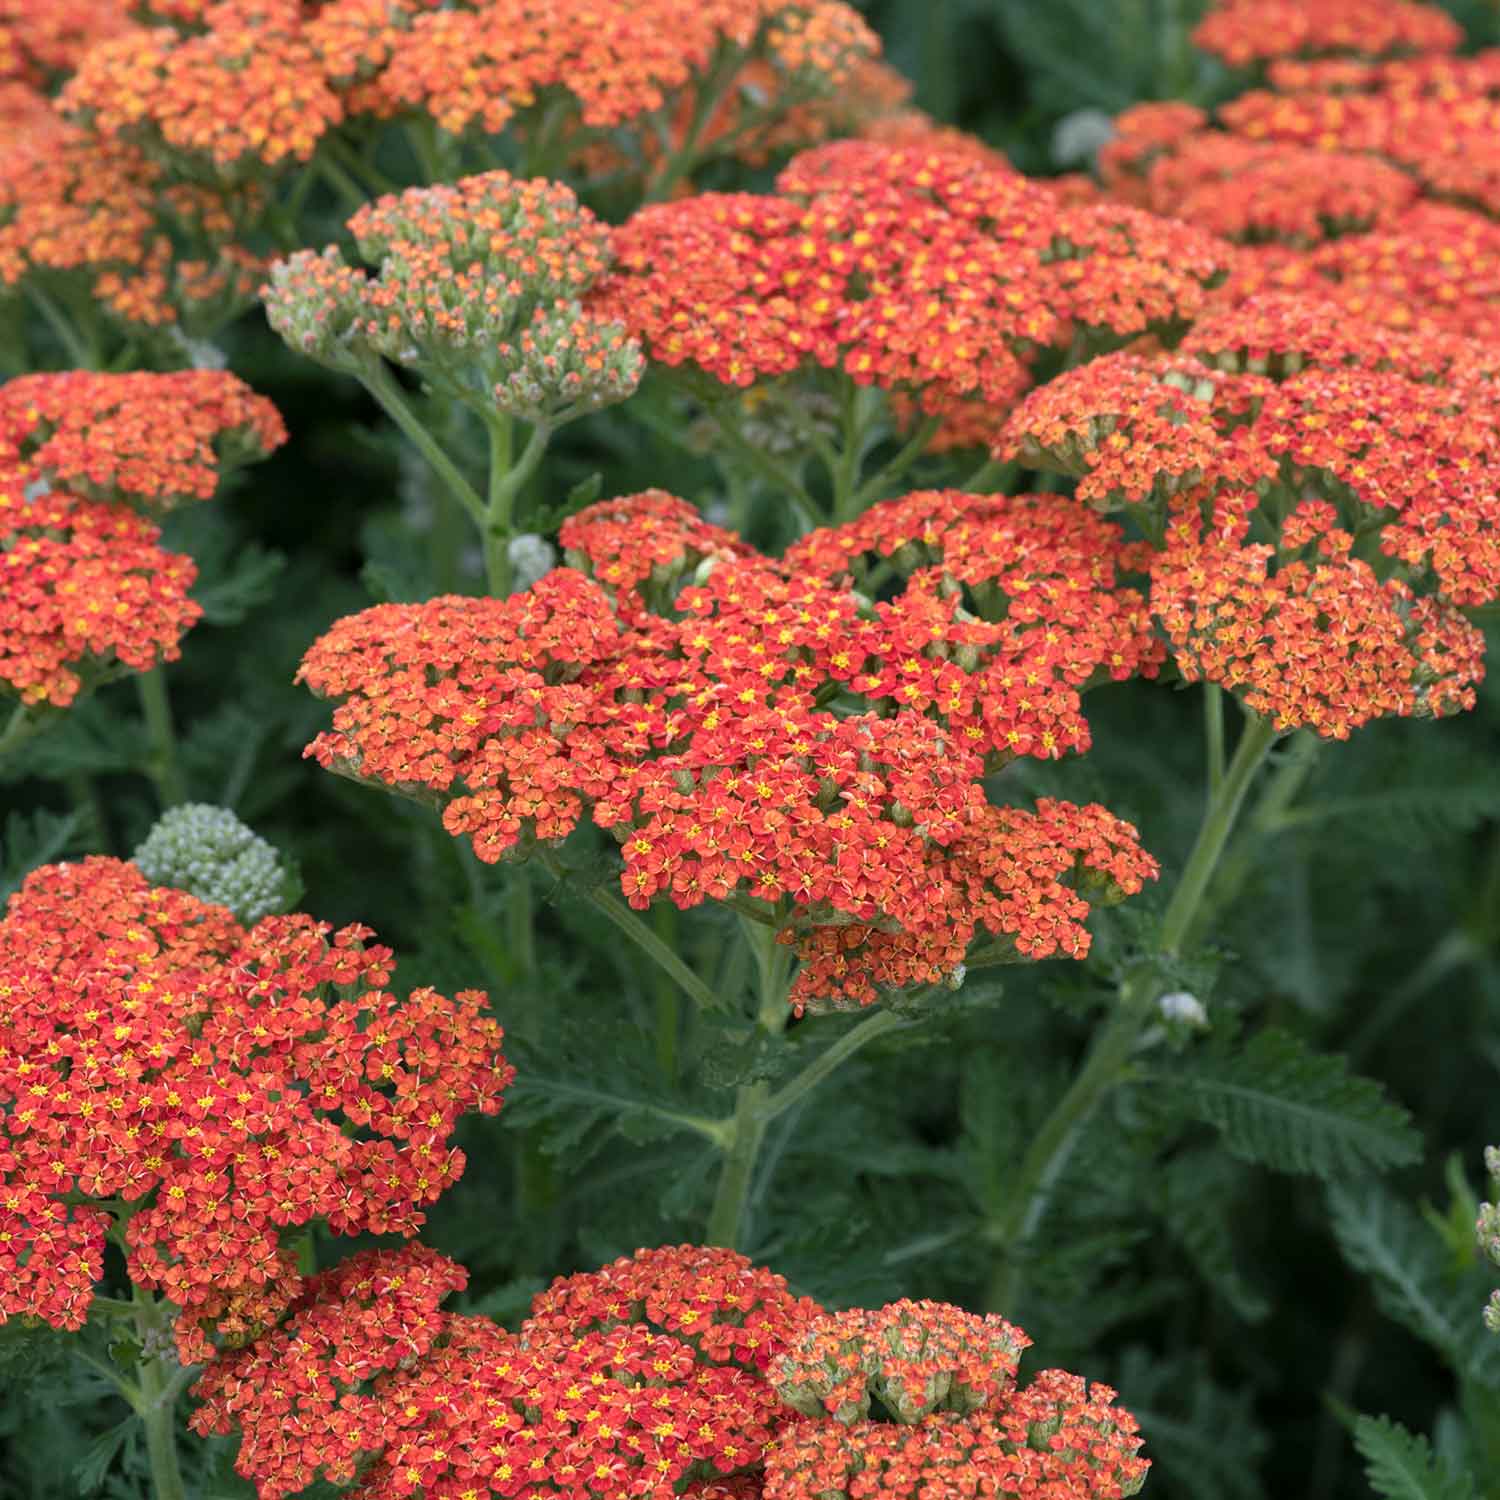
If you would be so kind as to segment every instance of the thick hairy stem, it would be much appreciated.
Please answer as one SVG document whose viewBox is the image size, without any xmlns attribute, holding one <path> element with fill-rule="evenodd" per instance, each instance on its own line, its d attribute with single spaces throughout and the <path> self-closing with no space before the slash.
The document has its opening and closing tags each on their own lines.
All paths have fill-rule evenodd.
<svg viewBox="0 0 1500 1500">
<path fill-rule="evenodd" d="M 161 665 L 136 676 L 136 682 L 139 699 L 146 725 L 150 757 L 146 769 L 157 790 L 158 799 L 163 809 L 178 805 L 187 800 L 187 791 L 178 756 L 176 737 L 164 669 Z"/>
<path fill-rule="evenodd" d="M 136 1408 L 144 1426 L 155 1500 L 186 1500 L 187 1493 L 177 1452 L 175 1404 L 192 1373 L 172 1366 L 166 1354 L 171 1347 L 164 1304 L 136 1288 L 136 1333 L 142 1348 Z"/>
<path fill-rule="evenodd" d="M 730 1124 L 730 1134 L 705 1235 L 705 1243 L 739 1249 L 745 1233 L 748 1202 L 756 1164 L 768 1123 L 763 1111 L 770 1089 L 765 1083 L 740 1085 L 736 1092 L 736 1108 Z"/>
<path fill-rule="evenodd" d="M 745 55 L 742 49 L 727 45 L 712 65 L 701 89 L 692 120 L 680 145 L 668 154 L 648 180 L 643 198 L 643 205 L 665 201 L 682 178 L 693 171 L 703 148 L 705 133 L 739 74 Z"/>
<path fill-rule="evenodd" d="M 1160 982 L 1149 968 L 1132 976 L 1122 987 L 1117 1004 L 1093 1042 L 1077 1076 L 1042 1125 L 1023 1158 L 1007 1210 L 994 1229 L 1000 1252 L 986 1302 L 992 1311 L 1013 1309 L 1023 1288 L 1022 1253 L 1039 1225 L 1053 1190 L 1077 1142 L 1082 1129 L 1102 1097 L 1123 1077 L 1145 1021 L 1152 1015 L 1160 990 Z M 1162 956 L 1177 954 L 1190 931 L 1252 781 L 1278 737 L 1268 720 L 1250 716 L 1216 793 L 1210 799 L 1194 845 L 1166 911 L 1156 944 Z"/>
</svg>

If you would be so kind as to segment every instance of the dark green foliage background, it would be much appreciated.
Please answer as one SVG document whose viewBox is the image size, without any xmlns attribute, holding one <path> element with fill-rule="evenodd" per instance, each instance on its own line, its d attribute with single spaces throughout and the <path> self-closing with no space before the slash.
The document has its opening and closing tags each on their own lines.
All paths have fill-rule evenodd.
<svg viewBox="0 0 1500 1500">
<path fill-rule="evenodd" d="M 1472 1465 L 1500 1436 L 1500 1340 L 1483 1341 L 1471 1209 L 1483 1146 L 1500 1135 L 1500 696 L 1492 685 L 1476 714 L 1450 723 L 1384 723 L 1320 754 L 1291 815 L 1241 838 L 1210 946 L 1187 961 L 1181 983 L 1206 1001 L 1214 1024 L 1206 1039 L 1164 1043 L 1153 1066 L 1095 1119 L 1051 1203 L 1014 1317 L 1037 1338 L 1029 1368 L 1060 1363 L 1120 1386 L 1158 1464 L 1147 1491 L 1165 1500 L 1342 1499 L 1370 1493 L 1339 1408 L 1390 1415 Z M 198 556 L 219 621 L 196 629 L 170 679 L 193 796 L 229 804 L 300 866 L 306 908 L 334 922 L 369 921 L 399 952 L 399 982 L 487 987 L 512 1038 L 520 1079 L 502 1118 L 466 1128 L 469 1174 L 432 1215 L 430 1240 L 472 1268 L 468 1306 L 513 1322 L 545 1279 L 636 1248 L 700 1235 L 716 1165 L 708 1142 L 671 1131 L 651 1104 L 722 1113 L 728 1089 L 761 1066 L 738 1008 L 749 982 L 729 921 L 706 911 L 658 916 L 660 932 L 715 980 L 734 1014 L 683 1022 L 675 1059 L 655 1039 L 672 992 L 534 871 L 535 966 L 517 956 L 500 883 L 467 860 L 430 813 L 325 775 L 298 757 L 327 711 L 291 681 L 303 649 L 334 619 L 379 599 L 427 596 L 422 483 L 356 387 L 291 357 L 253 319 L 233 334 L 231 366 L 281 407 L 295 440 L 219 503 L 173 521 L 167 538 Z M 990 1232 L 1024 1143 L 1066 1083 L 1113 983 L 1112 967 L 1162 903 L 1152 895 L 1097 918 L 1094 958 L 978 974 L 938 1015 L 865 1053 L 775 1126 L 754 1205 L 752 1253 L 831 1305 L 931 1296 L 982 1308 L 994 1268 Z M 1065 115 L 1186 92 L 1207 100 L 1231 82 L 1187 47 L 1192 0 L 881 0 L 866 7 L 925 108 L 1002 146 L 1030 171 L 1053 171 L 1052 131 Z M 3 883 L 43 860 L 97 848 L 127 854 L 155 817 L 129 683 L 112 687 L 6 769 Z M 996 791 L 1099 799 L 1136 823 L 1172 880 L 1192 839 L 1203 795 L 1199 694 L 1131 683 L 1090 700 L 1096 748 L 1080 762 L 1010 767 Z M 0 1497 L 145 1494 L 143 1461 L 115 1403 L 50 1340 L 0 1331 Z M 657 486 L 705 499 L 713 476 L 616 411 L 571 428 L 547 468 L 547 502 L 598 471 L 606 495 Z M 1313 1118 L 1228 1103 L 1271 1079 L 1284 1098 L 1343 1098 L 1384 1146 L 1367 1151 Z M 1302 1053 L 1339 1053 L 1413 1114 L 1419 1145 L 1363 1096 Z M 225 1443 L 186 1447 L 202 1497 L 242 1495 Z M 791 1034 L 807 1057 L 847 1023 L 808 1019 Z M 1494 6 L 1457 5 L 1476 37 L 1497 35 Z M 1500 1452 L 1490 1447 L 1488 1494 L 1500 1494 Z M 1468 1371 L 1469 1411 L 1460 1413 L 1455 1369 Z M 1377 1181 L 1364 1168 L 1381 1155 L 1396 1170 Z"/>
</svg>

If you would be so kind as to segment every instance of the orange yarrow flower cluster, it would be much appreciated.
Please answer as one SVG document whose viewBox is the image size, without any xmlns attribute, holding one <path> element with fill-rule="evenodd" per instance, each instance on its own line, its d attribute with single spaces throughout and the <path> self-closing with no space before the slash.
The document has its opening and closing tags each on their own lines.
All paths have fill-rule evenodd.
<svg viewBox="0 0 1500 1500">
<path fill-rule="evenodd" d="M 141 672 L 180 655 L 180 639 L 201 616 L 201 607 L 187 596 L 197 576 L 192 559 L 158 547 L 159 529 L 132 511 L 55 491 L 30 496 L 25 475 L 13 466 L 0 466 L 0 579 L 7 608 L 0 623 L 0 685 L 29 706 L 68 707 L 80 693 L 122 667 Z"/>
<path fill-rule="evenodd" d="M 149 883 L 132 864 L 95 856 L 79 864 L 46 866 L 29 876 L 0 923 L 0 978 L 5 1024 L 0 1034 L 0 1108 L 7 1130 L 0 1158 L 0 1315 L 36 1315 L 60 1327 L 77 1328 L 87 1315 L 108 1216 L 87 1200 L 119 1200 L 130 1280 L 162 1293 L 180 1308 L 176 1341 L 185 1363 L 211 1358 L 215 1333 L 233 1343 L 272 1323 L 300 1290 L 295 1258 L 281 1243 L 281 1233 L 321 1219 L 336 1233 L 416 1233 L 430 1204 L 463 1172 L 463 1154 L 450 1144 L 455 1122 L 471 1110 L 494 1114 L 513 1075 L 482 992 L 464 991 L 451 1000 L 424 988 L 402 1000 L 388 990 L 392 954 L 359 925 L 334 931 L 306 916 L 269 917 L 246 930 L 224 909 Z"/>
<path fill-rule="evenodd" d="M 802 1327 L 823 1312 L 810 1298 L 793 1296 L 784 1278 L 728 1248 L 682 1245 L 641 1250 L 594 1271 L 558 1278 L 533 1298 L 530 1315 L 521 1328 L 522 1338 L 532 1344 L 569 1340 L 589 1332 L 607 1332 L 622 1324 L 643 1325 L 689 1344 L 701 1360 L 763 1372 L 785 1352 Z"/>
<path fill-rule="evenodd" d="M 202 9 L 202 28 L 183 32 L 168 26 L 134 28 L 89 50 L 60 94 L 60 108 L 103 137 L 137 145 L 170 161 L 179 171 L 232 180 L 287 163 L 309 161 L 322 135 L 343 117 L 343 105 L 327 79 L 322 59 L 302 32 L 302 0 L 221 0 Z"/>
<path fill-rule="evenodd" d="M 348 107 L 383 115 L 422 111 L 451 133 L 475 129 L 497 133 L 545 97 L 570 96 L 581 128 L 601 134 L 672 109 L 682 95 L 692 93 L 725 55 L 743 53 L 773 71 L 777 95 L 791 102 L 836 90 L 861 60 L 878 53 L 878 41 L 853 8 L 836 0 L 631 0 L 583 9 L 553 0 L 479 0 L 441 9 L 413 0 L 372 7 L 367 0 L 333 0 L 308 27 L 332 68 L 354 84 Z"/>
<path fill-rule="evenodd" d="M 1393 54 L 1457 51 L 1463 39 L 1463 31 L 1452 18 L 1436 6 L 1409 0 L 1221 0 L 1192 33 L 1196 45 L 1235 66 L 1297 56 L 1351 55 L 1370 58 Z"/>
<path fill-rule="evenodd" d="M 1471 707 L 1483 669 L 1483 636 L 1459 611 L 1500 597 L 1500 429 L 1492 352 L 1451 335 L 1419 335 L 1340 323 L 1325 304 L 1284 293 L 1258 295 L 1203 320 L 1172 359 L 1107 355 L 1028 396 L 1010 419 L 1002 452 L 1034 465 L 1077 474 L 1077 498 L 1105 508 L 1137 507 L 1161 546 L 1150 566 L 1152 607 L 1185 676 L 1222 682 L 1282 729 L 1307 726 L 1335 738 L 1382 714 L 1438 716 Z"/>
<path fill-rule="evenodd" d="M 244 1432 L 237 1469 L 254 1482 L 261 1500 L 279 1500 L 319 1476 L 354 1484 L 357 1500 L 455 1500 L 494 1494 L 605 1496 L 628 1491 L 664 1495 L 737 1475 L 757 1465 L 779 1415 L 774 1393 L 757 1372 L 709 1358 L 687 1341 L 643 1323 L 617 1322 L 566 1332 L 541 1328 L 559 1309 L 543 1307 L 519 1337 L 482 1318 L 445 1314 L 437 1308 L 443 1295 L 464 1284 L 461 1267 L 415 1246 L 402 1252 L 364 1255 L 313 1280 L 282 1329 L 216 1360 L 194 1390 L 204 1404 L 193 1420 L 199 1432 Z M 738 1283 L 781 1280 L 749 1267 L 730 1273 Z"/>
<path fill-rule="evenodd" d="M 258 461 L 286 440 L 286 430 L 275 407 L 227 371 L 194 370 L 165 373 L 136 372 L 116 374 L 76 371 L 21 376 L 0 387 L 0 460 L 17 466 L 28 480 L 39 479 L 95 500 L 129 503 L 154 512 L 165 512 L 186 501 L 212 499 L 225 473 L 240 463 Z"/>
<path fill-rule="evenodd" d="M 967 1417 L 944 1412 L 914 1426 L 891 1422 L 865 1422 L 850 1426 L 808 1420 L 785 1430 L 765 1453 L 765 1500 L 920 1500 L 938 1494 L 983 1494 L 1011 1500 L 1114 1500 L 1140 1492 L 1150 1464 L 1137 1453 L 1141 1443 L 1133 1417 L 1114 1403 L 1115 1391 L 1059 1370 L 1048 1370 L 998 1405 Z"/>
<path fill-rule="evenodd" d="M 851 1349 L 888 1421 L 850 1410 L 838 1421 L 780 1404 L 756 1357 L 723 1359 L 693 1341 L 694 1317 L 669 1333 L 660 1324 L 696 1312 L 713 1318 L 701 1337 L 737 1325 L 731 1288 L 786 1303 L 782 1279 L 725 1252 L 685 1246 L 643 1252 L 540 1293 L 520 1336 L 480 1318 L 442 1313 L 440 1299 L 463 1284 L 463 1269 L 420 1247 L 362 1255 L 310 1281 L 282 1328 L 218 1359 L 198 1382 L 194 1428 L 203 1433 L 243 1433 L 236 1469 L 255 1484 L 260 1500 L 280 1500 L 318 1477 L 352 1485 L 354 1500 L 470 1500 L 517 1495 L 599 1500 L 625 1493 L 690 1495 L 699 1500 L 753 1500 L 762 1492 L 789 1496 L 886 1494 L 901 1500 L 951 1485 L 964 1492 L 1063 1500 L 1083 1495 L 1111 1500 L 1138 1492 L 1148 1467 L 1133 1418 L 1113 1403 L 1115 1392 L 1053 1369 L 1016 1388 L 1017 1357 L 1030 1341 L 1017 1327 L 937 1303 L 903 1303 L 787 1325 L 792 1351 L 774 1364 L 846 1363 Z M 650 1322 L 625 1321 L 644 1308 Z"/>
<path fill-rule="evenodd" d="M 488 860 L 564 838 L 586 814 L 621 840 L 624 894 L 637 907 L 666 898 L 683 909 L 740 892 L 766 903 L 768 919 L 811 960 L 792 998 L 872 1002 L 878 985 L 898 988 L 951 975 L 980 925 L 1031 957 L 1086 953 L 1088 899 L 1119 899 L 1156 873 L 1128 827 L 1099 810 L 1053 804 L 1033 814 L 986 805 L 981 778 L 1019 754 L 1053 758 L 1088 745 L 1078 694 L 1090 682 L 1156 667 L 1140 599 L 1120 583 L 1134 555 L 1107 525 L 1079 526 L 1065 503 L 996 499 L 941 496 L 916 508 L 942 512 L 976 579 L 992 556 L 977 613 L 965 607 L 965 585 L 934 567 L 918 571 L 895 599 L 872 606 L 841 577 L 866 542 L 818 537 L 834 577 L 753 555 L 736 536 L 706 527 L 691 507 L 655 492 L 644 498 L 639 551 L 631 555 L 632 499 L 602 503 L 570 521 L 561 540 L 594 573 L 563 567 L 511 600 L 441 598 L 420 606 L 381 606 L 340 622 L 308 652 L 299 675 L 317 693 L 340 700 L 332 729 L 308 749 L 328 769 L 440 801 L 446 827 Z M 666 511 L 675 504 L 682 532 L 673 557 Z M 1019 564 L 1004 549 L 1024 536 L 1031 546 Z"/>
</svg>

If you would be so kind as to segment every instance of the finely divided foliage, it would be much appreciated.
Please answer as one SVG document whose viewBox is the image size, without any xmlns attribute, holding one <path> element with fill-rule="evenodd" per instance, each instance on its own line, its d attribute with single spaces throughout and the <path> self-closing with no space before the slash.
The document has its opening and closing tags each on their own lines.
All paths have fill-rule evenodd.
<svg viewBox="0 0 1500 1500">
<path fill-rule="evenodd" d="M 1500 612 L 1500 51 L 1424 0 L 1225 0 L 1135 9 L 1162 46 L 1144 96 L 1103 92 L 1115 118 L 1060 121 L 1059 154 L 1092 133 L 1089 172 L 1046 178 L 918 108 L 868 20 L 843 0 L 0 0 L 0 784 L 20 794 L 0 842 L 0 1489 L 48 1500 L 98 1488 L 160 1500 L 1124 1500 L 1148 1484 L 1163 1497 L 1478 1500 L 1500 1472 L 1500 1216 L 1450 1164 L 1447 1204 L 1412 1201 L 1427 1145 L 1474 1138 L 1473 1103 L 1493 1096 L 1500 881 L 1484 633 Z M 951 95 L 964 73 L 924 14 L 924 98 Z M 995 26 L 1035 41 L 1055 23 L 1002 5 Z"/>
</svg>

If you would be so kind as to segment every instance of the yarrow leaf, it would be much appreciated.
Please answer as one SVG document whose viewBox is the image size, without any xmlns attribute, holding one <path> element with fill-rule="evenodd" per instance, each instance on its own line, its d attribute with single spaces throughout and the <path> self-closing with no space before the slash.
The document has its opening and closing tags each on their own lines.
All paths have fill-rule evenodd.
<svg viewBox="0 0 1500 1500">
<path fill-rule="evenodd" d="M 1475 1491 L 1472 1475 L 1453 1472 L 1441 1457 L 1433 1453 L 1425 1436 L 1413 1434 L 1389 1418 L 1360 1415 L 1354 1425 L 1354 1442 L 1366 1463 L 1366 1473 L 1372 1488 L 1388 1500 L 1470 1500 Z"/>
<path fill-rule="evenodd" d="M 1189 1112 L 1222 1131 L 1228 1148 L 1237 1156 L 1283 1171 L 1311 1173 L 1326 1179 L 1340 1172 L 1390 1168 L 1418 1160 L 1422 1144 L 1406 1110 L 1388 1098 L 1377 1082 L 1349 1074 L 1343 1058 L 1314 1052 L 1292 1034 L 1272 1028 L 1255 1036 L 1239 1054 L 1204 1063 L 1184 1075 L 1152 1075 L 1181 1089 Z"/>
</svg>

